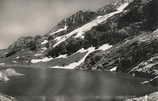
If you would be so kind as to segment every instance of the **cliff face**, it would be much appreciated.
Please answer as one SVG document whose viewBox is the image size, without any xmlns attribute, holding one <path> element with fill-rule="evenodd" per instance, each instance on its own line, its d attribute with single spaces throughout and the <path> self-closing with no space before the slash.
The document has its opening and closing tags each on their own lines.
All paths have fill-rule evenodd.
<svg viewBox="0 0 158 101">
<path fill-rule="evenodd" d="M 92 69 L 96 68 L 106 70 L 106 69 L 110 69 L 114 67 L 117 67 L 117 71 L 120 72 L 124 72 L 126 73 L 134 71 L 140 68 L 143 73 L 143 67 L 144 67 L 153 63 L 153 67 L 155 63 L 156 66 L 157 47 L 157 37 L 158 33 L 156 30 L 155 32 L 138 35 L 138 36 L 131 39 L 124 40 L 124 41 L 115 45 L 111 49 L 104 51 L 100 52 L 100 51 L 93 53 L 87 57 L 87 58 L 83 65 L 81 65 L 81 68 L 86 69 Z M 146 72 L 153 72 L 156 76 L 156 72 L 155 70 L 155 74 L 150 67 L 151 70 L 151 71 L 146 70 Z M 145 68 L 148 69 L 150 69 L 149 68 Z M 146 64 L 145 62 L 146 60 Z M 96 60 L 98 61 L 95 61 Z M 145 73 L 145 70 L 144 71 Z"/>
<path fill-rule="evenodd" d="M 95 52 L 89 55 L 84 63 L 79 67 L 80 69 L 89 70 L 99 69 L 104 70 L 109 70 L 113 68 L 117 68 L 116 72 L 121 72 L 130 73 L 136 76 L 151 78 L 155 77 L 157 74 L 157 69 L 156 65 L 157 63 L 156 59 L 157 55 L 157 23 L 157 12 L 157 8 L 158 7 L 154 6 L 158 4 L 157 1 L 153 0 L 149 1 L 141 0 L 136 0 L 131 3 L 126 9 L 124 13 L 121 13 L 116 16 L 110 17 L 109 22 L 105 22 L 102 26 L 112 26 L 111 30 L 113 36 L 114 29 L 117 34 L 116 39 L 111 39 L 117 42 L 111 44 L 114 46 L 110 49 L 105 51 L 100 52 L 102 51 Z M 121 35 L 125 37 L 120 41 L 116 41 L 117 38 L 119 38 L 119 34 L 117 33 L 121 33 Z M 100 29 L 102 27 L 96 26 Z M 104 39 L 108 38 L 109 37 L 105 37 Z"/>
</svg>

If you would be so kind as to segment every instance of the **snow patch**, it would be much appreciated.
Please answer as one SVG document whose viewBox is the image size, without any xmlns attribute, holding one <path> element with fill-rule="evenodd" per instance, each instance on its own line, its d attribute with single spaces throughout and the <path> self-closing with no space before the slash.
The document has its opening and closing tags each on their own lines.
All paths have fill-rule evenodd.
<svg viewBox="0 0 158 101">
<path fill-rule="evenodd" d="M 99 19 L 103 17 L 104 16 L 98 16 L 97 19 Z"/>
<path fill-rule="evenodd" d="M 77 36 L 76 34 L 74 38 L 79 38 L 84 39 L 84 36 L 83 36 L 85 32 L 83 31 L 79 31 L 77 34 Z"/>
<path fill-rule="evenodd" d="M 145 81 L 141 82 L 141 84 L 145 84 L 149 83 L 158 78 L 158 76 L 154 77 L 155 78 L 148 80 L 150 81 Z"/>
<path fill-rule="evenodd" d="M 52 33 L 49 34 L 52 35 L 53 35 L 60 32 L 65 31 L 68 29 L 68 26 L 65 24 L 64 28 L 61 28 L 56 31 Z"/>
<path fill-rule="evenodd" d="M 0 63 L 0 66 L 5 66 L 5 63 Z"/>
<path fill-rule="evenodd" d="M 53 59 L 54 58 L 50 58 L 46 57 L 42 59 L 33 59 L 32 58 L 31 63 L 36 63 L 43 62 L 47 62 Z"/>
<path fill-rule="evenodd" d="M 19 63 L 16 61 L 11 61 L 14 63 Z"/>
<path fill-rule="evenodd" d="M 43 55 L 41 54 L 34 54 L 36 55 L 33 55 L 37 57 Z"/>
<path fill-rule="evenodd" d="M 151 81 L 144 81 L 140 83 L 143 84 L 143 85 L 149 83 Z"/>
<path fill-rule="evenodd" d="M 109 70 L 112 72 L 116 72 L 117 68 L 118 67 L 115 67 Z"/>
<path fill-rule="evenodd" d="M 88 51 L 83 48 L 82 48 L 75 53 L 84 53 Z"/>
<path fill-rule="evenodd" d="M 19 59 L 21 57 L 17 56 L 16 59 Z"/>
<path fill-rule="evenodd" d="M 85 61 L 85 60 L 89 54 L 95 51 L 95 47 L 91 47 L 87 49 L 88 52 L 87 53 L 80 61 L 72 63 L 66 66 L 54 66 L 49 68 L 58 68 L 69 69 L 73 69 L 78 66 Z M 83 50 L 83 49 L 82 48 L 82 50 Z"/>
<path fill-rule="evenodd" d="M 67 58 L 67 54 L 63 55 L 61 55 L 55 58 Z"/>
<path fill-rule="evenodd" d="M 98 48 L 98 50 L 103 50 L 104 51 L 112 47 L 112 45 L 106 44 L 103 45 Z"/>
<path fill-rule="evenodd" d="M 48 42 L 48 40 L 44 40 L 41 44 L 42 45 L 49 43 Z"/>
<path fill-rule="evenodd" d="M 73 36 L 76 38 L 82 37 L 83 39 L 83 34 L 85 34 L 85 32 L 86 32 L 92 29 L 92 28 L 105 21 L 109 18 L 113 16 L 122 12 L 123 12 L 123 10 L 127 7 L 129 3 L 126 3 L 122 4 L 118 9 L 117 7 L 117 11 L 107 14 L 101 17 L 100 16 L 95 19 L 92 21 L 86 24 L 81 27 L 80 27 L 73 31 L 65 35 L 61 36 L 60 36 L 54 39 L 57 41 L 56 44 L 53 45 L 53 47 L 55 47 L 65 41 L 69 38 Z"/>
</svg>

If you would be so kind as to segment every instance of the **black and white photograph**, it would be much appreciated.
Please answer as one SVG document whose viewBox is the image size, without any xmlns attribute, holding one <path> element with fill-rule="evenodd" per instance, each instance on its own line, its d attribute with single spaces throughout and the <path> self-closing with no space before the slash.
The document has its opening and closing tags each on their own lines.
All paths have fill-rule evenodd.
<svg viewBox="0 0 158 101">
<path fill-rule="evenodd" d="M 0 0 L 0 101 L 158 101 L 158 0 Z"/>
</svg>

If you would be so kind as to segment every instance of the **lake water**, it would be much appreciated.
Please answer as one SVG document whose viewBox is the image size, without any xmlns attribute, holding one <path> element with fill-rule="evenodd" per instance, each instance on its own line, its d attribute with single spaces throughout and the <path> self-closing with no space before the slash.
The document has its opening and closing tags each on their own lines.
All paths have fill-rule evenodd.
<svg viewBox="0 0 158 101">
<path fill-rule="evenodd" d="M 20 67 L 22 68 L 15 68 L 16 71 L 20 73 L 24 74 L 24 76 L 18 77 L 12 77 L 10 81 L 6 82 L 1 82 L 0 85 L 0 92 L 11 96 L 15 96 L 20 101 L 98 101 L 102 100 L 107 101 L 107 99 L 110 99 L 110 101 L 116 101 L 113 99 L 121 99 L 124 97 L 129 97 L 140 96 L 153 92 L 157 90 L 156 87 L 154 87 L 148 84 L 149 85 L 143 85 L 140 83 L 146 80 L 142 78 L 135 78 L 126 74 L 117 73 L 105 72 L 93 71 L 93 72 L 74 70 L 54 69 L 50 69 L 28 68 L 24 68 Z"/>
</svg>

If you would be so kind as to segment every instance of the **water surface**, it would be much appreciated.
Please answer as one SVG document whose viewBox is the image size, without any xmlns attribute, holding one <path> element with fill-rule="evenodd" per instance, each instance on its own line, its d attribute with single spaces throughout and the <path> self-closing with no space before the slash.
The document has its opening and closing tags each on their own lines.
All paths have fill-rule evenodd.
<svg viewBox="0 0 158 101">
<path fill-rule="evenodd" d="M 77 101 L 89 101 L 89 99 L 96 101 L 98 101 L 93 99 L 95 99 L 116 98 L 134 96 L 140 96 L 153 92 L 157 90 L 156 88 L 150 85 L 142 85 L 141 82 L 146 80 L 142 78 L 135 78 L 126 74 L 117 73 L 105 72 L 94 71 L 92 72 L 75 70 L 55 69 L 50 69 L 28 68 L 24 68 L 20 67 L 22 68 L 15 68 L 17 72 L 24 74 L 24 76 L 18 77 L 12 77 L 10 81 L 6 82 L 1 82 L 0 85 L 0 92 L 1 92 L 8 95 L 17 97 L 21 101 L 72 101 L 78 99 Z M 39 99 L 41 100 L 36 100 Z M 57 99 L 59 100 L 54 100 Z"/>
</svg>

